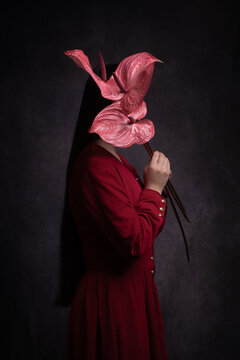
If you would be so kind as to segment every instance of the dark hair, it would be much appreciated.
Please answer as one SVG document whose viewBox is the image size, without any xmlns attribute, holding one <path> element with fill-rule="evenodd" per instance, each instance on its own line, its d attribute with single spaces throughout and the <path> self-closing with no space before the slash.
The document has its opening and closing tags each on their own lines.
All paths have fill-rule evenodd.
<svg viewBox="0 0 240 360">
<path fill-rule="evenodd" d="M 88 79 L 85 87 L 78 119 L 75 129 L 73 139 L 72 146 L 67 166 L 64 205 L 62 216 L 60 232 L 60 258 L 59 281 L 56 299 L 53 304 L 59 306 L 68 307 L 70 304 L 78 283 L 84 273 L 84 264 L 80 236 L 77 231 L 73 215 L 70 208 L 68 197 L 68 190 L 72 167 L 80 151 L 89 143 L 96 140 L 101 137 L 96 133 L 87 133 L 96 115 L 105 107 L 111 104 L 112 102 L 102 97 L 100 90 L 94 81 L 91 76 Z M 113 64 L 108 64 L 106 68 L 108 79 L 116 69 L 117 65 Z M 100 66 L 97 66 L 94 70 L 95 73 L 100 76 Z"/>
</svg>

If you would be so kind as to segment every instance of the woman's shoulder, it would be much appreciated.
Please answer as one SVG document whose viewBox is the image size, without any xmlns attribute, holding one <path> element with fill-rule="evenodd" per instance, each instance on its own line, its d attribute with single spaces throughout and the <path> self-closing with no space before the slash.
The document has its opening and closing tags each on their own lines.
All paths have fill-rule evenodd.
<svg viewBox="0 0 240 360">
<path fill-rule="evenodd" d="M 120 163 L 120 161 L 115 158 L 111 153 L 104 149 L 100 146 L 93 143 L 89 143 L 81 150 L 76 159 L 74 166 L 75 171 L 86 172 L 96 172 L 114 168 L 116 164 L 116 160 Z"/>
</svg>

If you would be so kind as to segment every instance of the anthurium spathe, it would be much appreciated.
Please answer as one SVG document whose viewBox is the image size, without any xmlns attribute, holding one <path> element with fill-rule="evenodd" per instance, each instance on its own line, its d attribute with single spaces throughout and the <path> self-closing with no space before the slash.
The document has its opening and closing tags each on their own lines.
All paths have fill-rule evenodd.
<svg viewBox="0 0 240 360">
<path fill-rule="evenodd" d="M 84 53 L 82 50 L 68 50 L 64 52 L 64 54 L 70 57 L 78 66 L 84 70 L 89 73 L 100 89 L 101 93 L 103 97 L 108 99 L 114 101 L 121 99 L 122 96 L 121 91 L 115 80 L 113 76 L 112 75 L 108 81 L 106 81 L 102 80 L 99 76 L 95 74 L 89 61 L 89 59 Z"/>
<path fill-rule="evenodd" d="M 149 88 L 151 81 L 155 62 L 163 62 L 147 52 L 142 52 L 128 57 L 121 61 L 117 68 L 115 72 L 115 80 L 119 80 L 121 84 L 122 90 L 123 95 L 121 99 L 121 109 L 123 113 L 127 115 L 132 112 L 136 110 L 141 104 Z"/>
<path fill-rule="evenodd" d="M 101 93 L 103 97 L 113 101 L 121 100 L 121 112 L 127 115 L 136 110 L 141 104 L 147 92 L 151 82 L 155 62 L 163 62 L 147 52 L 141 52 L 125 58 L 121 61 L 113 75 L 109 79 L 105 81 L 95 74 L 87 57 L 82 50 L 68 50 L 63 53 L 68 56 L 81 68 L 89 73 L 100 89 Z"/>
<path fill-rule="evenodd" d="M 154 136 L 155 132 L 154 124 L 151 120 L 141 119 L 146 115 L 147 111 L 146 103 L 143 101 L 139 107 L 133 112 L 128 115 L 123 114 L 121 110 L 121 101 L 117 101 L 112 104 L 106 107 L 100 112 L 96 116 L 88 132 L 91 133 L 93 132 L 98 134 L 103 140 L 115 146 L 124 148 L 129 147 L 134 144 L 143 144 L 147 142 Z"/>
</svg>

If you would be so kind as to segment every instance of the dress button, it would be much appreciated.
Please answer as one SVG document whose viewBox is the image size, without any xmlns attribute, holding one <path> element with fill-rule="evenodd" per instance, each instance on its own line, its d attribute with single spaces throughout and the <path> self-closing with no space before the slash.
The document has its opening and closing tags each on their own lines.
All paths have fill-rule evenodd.
<svg viewBox="0 0 240 360">
<path fill-rule="evenodd" d="M 151 273 L 154 274 L 154 270 L 151 270 Z"/>
<path fill-rule="evenodd" d="M 160 207 L 160 210 L 163 211 L 165 209 L 162 207 Z"/>
<path fill-rule="evenodd" d="M 166 202 L 165 199 L 162 199 L 162 203 L 165 203 Z"/>
<path fill-rule="evenodd" d="M 151 260 L 154 260 L 154 258 L 155 257 L 151 256 Z"/>
<path fill-rule="evenodd" d="M 162 217 L 164 215 L 161 213 L 159 213 L 159 216 Z"/>
</svg>

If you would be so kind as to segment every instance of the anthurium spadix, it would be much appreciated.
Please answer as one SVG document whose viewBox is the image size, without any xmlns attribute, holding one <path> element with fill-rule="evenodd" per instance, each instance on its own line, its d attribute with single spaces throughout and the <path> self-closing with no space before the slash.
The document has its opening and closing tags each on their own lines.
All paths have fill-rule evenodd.
<svg viewBox="0 0 240 360">
<path fill-rule="evenodd" d="M 100 89 L 102 96 L 107 99 L 114 101 L 121 100 L 121 110 L 123 114 L 127 115 L 135 111 L 142 103 L 150 85 L 151 81 L 155 62 L 163 62 L 152 55 L 146 52 L 137 53 L 122 60 L 115 71 L 108 80 L 105 81 L 95 74 L 87 57 L 82 50 L 68 50 L 63 53 L 68 56 L 81 68 L 89 73 Z"/>
<path fill-rule="evenodd" d="M 141 119 L 146 115 L 147 111 L 146 103 L 143 101 L 141 105 L 138 109 L 128 115 L 123 114 L 121 110 L 121 101 L 119 100 L 108 106 L 98 113 L 93 122 L 92 125 L 88 131 L 90 133 L 96 133 L 105 141 L 115 146 L 124 148 L 129 147 L 134 144 L 143 144 L 150 140 L 154 136 L 155 132 L 154 124 L 151 120 Z"/>
<path fill-rule="evenodd" d="M 95 74 L 90 64 L 89 59 L 84 53 L 82 50 L 69 50 L 64 52 L 64 54 L 70 57 L 78 66 L 84 70 L 89 73 L 98 86 L 101 92 L 101 95 L 105 98 L 114 101 L 118 100 L 122 97 L 121 92 L 113 76 L 112 75 L 108 81 L 106 81 L 102 80 L 97 74 Z"/>
</svg>

